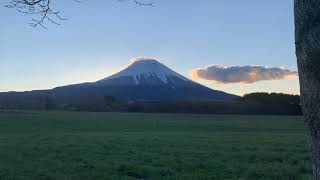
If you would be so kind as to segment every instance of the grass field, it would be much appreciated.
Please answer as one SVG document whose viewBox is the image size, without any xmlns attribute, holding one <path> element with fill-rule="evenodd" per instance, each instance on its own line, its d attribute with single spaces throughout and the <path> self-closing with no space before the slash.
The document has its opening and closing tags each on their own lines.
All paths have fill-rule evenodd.
<svg viewBox="0 0 320 180">
<path fill-rule="evenodd" d="M 302 117 L 296 116 L 251 116 L 229 115 L 201 115 L 179 114 L 144 114 L 110 113 L 60 112 L 0 112 L 0 180 L 81 180 L 90 179 L 94 180 L 119 179 L 179 179 L 183 180 L 194 179 L 216 179 L 220 180 L 225 179 L 243 180 L 252 179 L 281 179 L 290 180 L 311 179 L 310 157 L 308 151 Z"/>
</svg>

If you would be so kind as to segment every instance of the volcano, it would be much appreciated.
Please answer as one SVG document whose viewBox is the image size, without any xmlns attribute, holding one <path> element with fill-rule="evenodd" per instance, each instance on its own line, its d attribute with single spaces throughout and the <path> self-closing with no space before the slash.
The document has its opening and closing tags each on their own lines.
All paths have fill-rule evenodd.
<svg viewBox="0 0 320 180">
<path fill-rule="evenodd" d="M 114 84 L 113 80 L 119 81 L 123 85 L 139 85 L 137 86 L 152 85 L 157 86 L 170 85 L 173 87 L 177 85 L 181 82 L 186 82 L 191 81 L 172 70 L 166 66 L 157 61 L 153 59 L 136 58 L 133 63 L 123 70 L 111 76 L 101 80 L 96 83 L 101 84 Z"/>
<path fill-rule="evenodd" d="M 119 72 L 101 80 L 91 83 L 86 83 L 59 87 L 51 90 L 55 95 L 67 97 L 72 96 L 112 96 L 119 100 L 136 100 L 159 101 L 184 100 L 229 100 L 237 97 L 237 96 L 220 91 L 214 90 L 199 84 L 181 75 L 154 59 L 140 58 L 136 58 L 131 64 Z"/>
<path fill-rule="evenodd" d="M 106 107 L 106 102 L 109 102 L 110 98 L 115 100 L 124 104 L 128 102 L 155 101 L 164 101 L 195 100 L 229 100 L 237 98 L 238 96 L 211 89 L 195 82 L 181 75 L 154 59 L 137 58 L 131 64 L 119 72 L 106 78 L 94 82 L 77 84 L 59 87 L 48 90 L 21 92 L 12 92 L 0 93 L 0 109 L 63 109 L 102 110 Z"/>
</svg>

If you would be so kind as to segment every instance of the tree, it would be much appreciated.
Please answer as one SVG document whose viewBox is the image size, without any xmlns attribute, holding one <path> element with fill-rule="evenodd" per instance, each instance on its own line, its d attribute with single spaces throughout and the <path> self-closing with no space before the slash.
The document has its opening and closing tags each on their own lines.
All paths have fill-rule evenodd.
<svg viewBox="0 0 320 180">
<path fill-rule="evenodd" d="M 107 112 L 108 111 L 112 111 L 113 107 L 113 103 L 114 104 L 116 100 L 115 97 L 108 95 L 104 95 L 104 100 Z"/>
<path fill-rule="evenodd" d="M 55 98 L 52 96 L 46 95 L 48 96 L 45 96 L 43 100 L 44 102 L 43 101 L 44 105 L 44 109 L 47 110 L 53 110 L 57 108 L 57 105 L 55 101 Z"/>
<path fill-rule="evenodd" d="M 32 18 L 32 22 L 28 24 L 34 27 L 40 26 L 44 28 L 46 28 L 45 24 L 46 22 L 50 22 L 57 25 L 60 25 L 59 21 L 67 20 L 60 16 L 60 11 L 52 9 L 52 2 L 56 0 L 10 0 L 9 4 L 5 7 L 17 9 L 18 12 L 31 15 L 37 16 L 36 18 Z M 148 0 L 145 1 L 141 0 L 129 0 L 131 1 L 138 5 L 143 6 L 153 6 L 153 2 L 152 2 Z M 80 0 L 72 0 L 79 3 L 82 1 Z M 121 1 L 125 1 L 123 0 L 118 0 Z"/>
<path fill-rule="evenodd" d="M 294 0 L 295 24 L 295 30 L 296 52 L 299 74 L 301 94 L 302 109 L 304 114 L 308 135 L 308 138 L 311 149 L 314 176 L 316 180 L 320 180 L 320 0 Z"/>
</svg>

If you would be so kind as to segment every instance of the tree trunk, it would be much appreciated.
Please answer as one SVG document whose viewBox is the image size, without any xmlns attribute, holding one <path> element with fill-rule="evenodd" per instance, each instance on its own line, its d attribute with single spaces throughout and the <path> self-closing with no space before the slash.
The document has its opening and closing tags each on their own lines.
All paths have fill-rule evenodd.
<svg viewBox="0 0 320 180">
<path fill-rule="evenodd" d="M 294 0 L 295 22 L 296 53 L 298 65 L 300 84 L 301 97 L 302 107 L 305 119 L 305 124 L 307 128 L 309 144 L 311 148 L 314 176 L 316 180 L 320 180 L 320 0 Z"/>
</svg>

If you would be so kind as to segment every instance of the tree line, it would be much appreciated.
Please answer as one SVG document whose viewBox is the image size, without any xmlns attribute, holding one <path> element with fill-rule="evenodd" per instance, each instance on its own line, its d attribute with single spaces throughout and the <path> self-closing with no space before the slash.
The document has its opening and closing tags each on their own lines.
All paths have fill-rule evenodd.
<svg viewBox="0 0 320 180">
<path fill-rule="evenodd" d="M 117 100 L 113 95 L 96 96 L 92 95 L 88 96 L 66 97 L 58 97 L 52 94 L 37 92 L 32 92 L 28 93 L 8 93 L 0 95 L 0 109 L 5 110 L 55 110 L 78 111 L 111 112 L 134 112 L 157 113 L 186 113 L 209 114 L 257 114 L 280 115 L 301 115 L 300 97 L 298 95 L 294 95 L 273 93 L 257 93 L 247 94 L 242 97 L 233 100 L 225 101 L 217 101 L 196 99 L 188 100 L 162 101 L 129 99 L 125 101 L 123 100 Z"/>
</svg>

